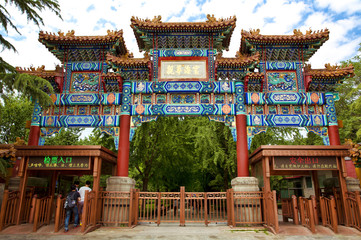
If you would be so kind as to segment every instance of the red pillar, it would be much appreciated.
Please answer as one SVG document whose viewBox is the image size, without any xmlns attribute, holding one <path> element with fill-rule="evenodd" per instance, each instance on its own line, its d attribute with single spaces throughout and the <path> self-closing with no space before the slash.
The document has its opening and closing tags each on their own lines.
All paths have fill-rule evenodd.
<svg viewBox="0 0 361 240">
<path fill-rule="evenodd" d="M 330 145 L 341 145 L 340 140 L 338 127 L 337 125 L 333 125 L 328 127 L 328 133 L 329 137 Z"/>
<path fill-rule="evenodd" d="M 32 126 L 31 125 L 30 130 L 28 141 L 28 145 L 31 146 L 37 146 L 39 142 L 40 132 L 40 127 L 38 126 Z"/>
<path fill-rule="evenodd" d="M 129 115 L 121 115 L 120 118 L 120 128 L 119 143 L 118 147 L 117 166 L 117 176 L 128 177 L 129 159 L 129 146 L 130 144 L 129 140 L 130 124 L 130 120 L 131 116 Z"/>
<path fill-rule="evenodd" d="M 246 115 L 236 115 L 236 119 L 237 139 L 237 177 L 249 177 L 249 170 L 248 153 L 247 132 L 247 120 Z"/>
</svg>

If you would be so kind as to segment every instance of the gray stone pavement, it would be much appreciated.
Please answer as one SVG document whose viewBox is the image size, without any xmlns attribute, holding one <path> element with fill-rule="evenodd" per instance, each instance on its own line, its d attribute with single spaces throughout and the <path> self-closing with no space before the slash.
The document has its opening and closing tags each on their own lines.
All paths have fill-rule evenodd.
<svg viewBox="0 0 361 240">
<path fill-rule="evenodd" d="M 302 235 L 275 235 L 261 227 L 237 228 L 231 228 L 227 226 L 209 225 L 208 227 L 199 225 L 189 225 L 185 227 L 169 224 L 171 225 L 162 224 L 161 226 L 151 225 L 140 225 L 134 228 L 121 228 L 103 227 L 92 232 L 84 235 L 78 233 L 74 235 L 71 230 L 67 233 L 60 233 L 56 234 L 52 233 L 48 233 L 8 234 L 0 234 L 0 239 L 14 240 L 27 239 L 99 239 L 129 239 L 133 240 L 144 239 L 160 239 L 183 240 L 194 239 L 198 240 L 209 239 L 224 239 L 228 240 L 239 239 L 251 240 L 272 239 L 298 240 L 315 239 L 326 239 L 324 240 L 342 239 L 361 240 L 361 235 L 354 235 L 350 236 L 340 235 L 310 235 L 306 236 Z"/>
</svg>

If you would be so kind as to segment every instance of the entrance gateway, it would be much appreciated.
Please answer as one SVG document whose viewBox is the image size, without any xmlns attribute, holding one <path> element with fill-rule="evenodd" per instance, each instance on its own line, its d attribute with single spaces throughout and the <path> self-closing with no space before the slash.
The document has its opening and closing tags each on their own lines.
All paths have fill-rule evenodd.
<svg viewBox="0 0 361 240">
<path fill-rule="evenodd" d="M 54 70 L 16 68 L 20 72 L 34 75 L 47 79 L 53 86 L 55 93 L 51 95 L 54 105 L 44 111 L 36 102 L 31 123 L 28 151 L 42 148 L 45 138 L 59 131 L 64 127 L 94 127 L 113 136 L 118 151 L 115 175 L 108 180 L 107 192 L 93 191 L 89 199 L 104 198 L 103 205 L 92 205 L 101 201 L 89 200 L 88 224 L 104 223 L 100 218 L 111 205 L 115 207 L 128 206 L 121 212 L 125 218 L 112 223 L 136 223 L 149 206 L 147 199 L 152 203 L 154 216 L 159 220 L 161 215 L 172 211 L 176 214 L 175 208 L 183 209 L 179 219 L 185 219 L 186 210 L 193 211 L 201 209 L 209 217 L 210 197 L 206 194 L 192 193 L 188 194 L 183 190 L 175 195 L 162 198 L 162 193 L 150 194 L 149 199 L 134 189 L 135 181 L 128 177 L 129 155 L 129 144 L 137 127 L 146 122 L 155 121 L 160 116 L 208 116 L 209 120 L 222 122 L 229 127 L 237 144 L 237 177 L 232 182 L 233 189 L 225 194 L 225 218 L 230 226 L 239 223 L 247 211 L 252 213 L 252 217 L 259 216 L 259 220 L 250 220 L 246 223 L 264 223 L 277 231 L 278 227 L 276 197 L 266 185 L 263 192 L 259 192 L 257 179 L 249 177 L 249 161 L 248 150 L 255 135 L 266 131 L 267 127 L 302 127 L 321 136 L 325 145 L 340 145 L 337 120 L 334 102 L 339 99 L 335 89 L 344 79 L 353 75 L 353 66 L 342 67 L 326 65 L 326 69 L 313 69 L 306 63 L 330 36 L 328 30 L 302 32 L 294 29 L 294 35 L 262 35 L 259 30 L 242 31 L 240 47 L 233 58 L 222 57 L 223 50 L 228 50 L 232 33 L 236 25 L 236 17 L 217 19 L 209 15 L 206 22 L 185 22 L 172 23 L 162 22 L 160 16 L 151 20 L 132 17 L 131 25 L 140 50 L 145 52 L 144 58 L 134 58 L 126 47 L 121 31 L 109 31 L 103 36 L 76 36 L 74 31 L 53 33 L 39 32 L 39 39 L 63 64 Z M 27 180 L 24 173 L 31 165 L 29 155 L 22 155 L 19 172 L 23 192 Z M 338 157 L 336 171 L 345 172 L 343 154 L 339 155 L 336 150 L 334 157 Z M 104 203 L 105 199 L 123 199 L 126 203 Z M 24 205 L 24 196 L 20 201 L 18 218 L 19 223 Z M 265 162 L 263 172 L 269 177 L 269 166 Z M 275 157 L 273 164 L 279 164 Z M 311 157 L 304 155 L 296 157 Z"/>
</svg>

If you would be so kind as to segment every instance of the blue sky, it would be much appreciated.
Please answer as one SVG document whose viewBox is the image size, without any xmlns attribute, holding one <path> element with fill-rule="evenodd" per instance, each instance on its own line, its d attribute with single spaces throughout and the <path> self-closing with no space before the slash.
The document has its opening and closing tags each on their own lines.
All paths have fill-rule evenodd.
<svg viewBox="0 0 361 240">
<path fill-rule="evenodd" d="M 313 1 L 307 0 L 302 1 L 270 0 L 149 0 L 145 1 L 131 0 L 79 0 L 75 1 L 61 0 L 60 3 L 63 22 L 50 12 L 44 12 L 40 14 L 44 19 L 45 25 L 39 28 L 27 22 L 26 17 L 10 6 L 6 6 L 22 35 L 10 30 L 6 38 L 13 42 L 17 49 L 17 53 L 5 51 L 0 55 L 13 65 L 24 67 L 45 65 L 47 70 L 54 69 L 59 62 L 37 39 L 40 30 L 51 32 L 75 30 L 75 35 L 105 35 L 108 30 L 117 30 L 122 29 L 127 47 L 137 57 L 142 57 L 143 54 L 139 52 L 130 23 L 130 18 L 134 16 L 151 19 L 155 16 L 161 15 L 164 22 L 206 21 L 206 14 L 213 14 L 217 18 L 227 18 L 235 15 L 237 19 L 237 26 L 233 34 L 229 51 L 222 54 L 227 57 L 233 57 L 239 48 L 241 36 L 241 30 L 260 29 L 263 35 L 293 34 L 293 29 L 299 29 L 303 32 L 309 29 L 318 30 L 327 28 L 331 31 L 330 38 L 310 60 L 313 68 L 323 68 L 325 63 L 335 64 L 355 56 L 361 42 L 361 0 L 317 0 Z"/>
</svg>

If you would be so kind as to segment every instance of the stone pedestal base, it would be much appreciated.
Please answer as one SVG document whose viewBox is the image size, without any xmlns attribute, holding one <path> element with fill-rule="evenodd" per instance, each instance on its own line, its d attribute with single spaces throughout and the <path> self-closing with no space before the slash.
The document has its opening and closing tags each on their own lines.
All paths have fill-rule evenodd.
<svg viewBox="0 0 361 240">
<path fill-rule="evenodd" d="M 232 180 L 231 182 L 232 188 L 235 192 L 246 192 L 259 191 L 258 183 L 258 179 L 254 177 L 237 177 L 233 179 Z"/>
<path fill-rule="evenodd" d="M 347 189 L 349 192 L 357 191 L 361 191 L 360 184 L 360 183 L 359 179 L 350 177 L 346 177 L 346 181 Z"/>
<path fill-rule="evenodd" d="M 131 189 L 134 189 L 135 185 L 135 180 L 131 178 L 127 177 L 114 176 L 107 178 L 107 184 L 106 191 L 115 191 L 126 192 L 130 192 Z"/>
<path fill-rule="evenodd" d="M 261 197 L 259 193 L 251 193 L 254 192 L 258 192 L 259 190 L 258 183 L 258 179 L 254 177 L 239 177 L 232 179 L 231 184 L 234 191 L 234 197 L 233 195 L 234 203 L 234 218 L 236 222 L 261 222 L 262 218 Z"/>
</svg>

